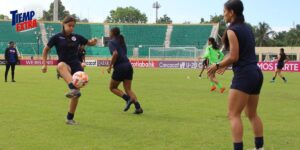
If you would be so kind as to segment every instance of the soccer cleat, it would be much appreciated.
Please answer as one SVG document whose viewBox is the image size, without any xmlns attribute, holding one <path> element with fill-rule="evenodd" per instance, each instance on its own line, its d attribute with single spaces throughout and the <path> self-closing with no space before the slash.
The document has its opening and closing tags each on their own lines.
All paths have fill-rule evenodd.
<svg viewBox="0 0 300 150">
<path fill-rule="evenodd" d="M 71 89 L 66 95 L 67 98 L 79 98 L 81 95 L 80 91 L 77 89 Z"/>
<path fill-rule="evenodd" d="M 216 90 L 216 86 L 212 86 L 211 89 L 211 91 L 215 91 Z"/>
<path fill-rule="evenodd" d="M 275 83 L 275 80 L 271 80 L 270 83 Z"/>
<path fill-rule="evenodd" d="M 124 112 L 126 112 L 130 109 L 130 105 L 131 106 L 133 102 L 130 100 L 126 102 L 126 107 L 124 108 Z"/>
<path fill-rule="evenodd" d="M 17 82 L 14 80 L 10 81 L 13 82 Z"/>
<path fill-rule="evenodd" d="M 141 107 L 140 109 L 136 109 L 134 113 L 134 114 L 138 114 L 136 115 L 141 114 L 143 113 L 143 109 Z"/>
<path fill-rule="evenodd" d="M 79 125 L 79 123 L 78 123 L 74 120 L 66 120 L 66 124 L 69 125 Z"/>
<path fill-rule="evenodd" d="M 220 93 L 224 93 L 224 92 L 226 89 L 225 88 L 221 88 L 220 91 Z"/>
<path fill-rule="evenodd" d="M 284 80 L 284 83 L 287 83 L 287 80 Z"/>
</svg>

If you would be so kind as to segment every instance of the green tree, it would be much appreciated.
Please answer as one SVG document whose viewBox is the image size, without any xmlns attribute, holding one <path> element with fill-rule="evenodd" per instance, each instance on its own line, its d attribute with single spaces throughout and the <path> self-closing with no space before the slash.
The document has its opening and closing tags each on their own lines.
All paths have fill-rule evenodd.
<svg viewBox="0 0 300 150">
<path fill-rule="evenodd" d="M 80 20 L 80 18 L 75 14 L 69 14 L 71 13 L 67 10 L 66 10 L 64 5 L 63 5 L 61 0 L 58 0 L 58 20 L 63 20 L 65 17 L 70 15 L 74 17 L 77 21 L 82 22 L 80 21 L 87 22 L 89 21 L 86 18 L 82 20 Z M 52 21 L 53 19 L 53 15 L 54 3 L 53 1 L 50 5 L 50 7 L 48 11 L 43 10 L 43 15 L 42 20 L 47 21 Z"/>
<path fill-rule="evenodd" d="M 268 24 L 264 22 L 261 22 L 257 25 L 259 26 L 254 26 L 254 32 L 255 36 L 256 46 L 268 46 L 268 43 L 270 43 L 271 38 L 275 33 Z"/>
<path fill-rule="evenodd" d="M 295 26 L 297 27 L 291 29 L 286 35 L 286 44 L 289 46 L 300 46 L 300 37 L 299 39 L 300 35 L 300 25 Z"/>
<path fill-rule="evenodd" d="M 123 7 L 119 7 L 115 10 L 111 10 L 110 13 L 110 15 L 106 18 L 105 22 L 112 23 L 147 23 L 147 17 L 145 13 L 141 13 L 140 10 L 137 9 L 133 7 L 129 7 L 121 8 Z"/>
<path fill-rule="evenodd" d="M 0 15 L 0 20 L 4 20 L 4 19 L 8 18 L 8 16 L 1 14 Z"/>
<path fill-rule="evenodd" d="M 162 24 L 168 24 L 172 23 L 172 22 L 171 18 L 167 16 L 167 14 L 164 15 L 162 15 L 164 16 L 159 18 L 157 23 Z"/>
</svg>

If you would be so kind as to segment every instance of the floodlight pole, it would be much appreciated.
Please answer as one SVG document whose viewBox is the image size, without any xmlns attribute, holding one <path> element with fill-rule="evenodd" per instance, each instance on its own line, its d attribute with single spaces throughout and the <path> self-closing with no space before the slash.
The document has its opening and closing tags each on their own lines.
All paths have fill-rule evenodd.
<svg viewBox="0 0 300 150">
<path fill-rule="evenodd" d="M 53 21 L 58 21 L 58 0 L 54 0 L 54 4 L 53 15 Z"/>
<path fill-rule="evenodd" d="M 156 1 L 157 2 L 153 3 L 153 8 L 156 9 L 156 23 L 158 23 L 158 11 L 161 7 L 161 5 Z"/>
</svg>

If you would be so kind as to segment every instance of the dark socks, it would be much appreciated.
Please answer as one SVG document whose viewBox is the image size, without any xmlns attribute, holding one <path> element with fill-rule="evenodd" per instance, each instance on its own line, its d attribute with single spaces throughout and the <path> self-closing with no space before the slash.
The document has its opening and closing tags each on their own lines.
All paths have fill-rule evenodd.
<svg viewBox="0 0 300 150">
<path fill-rule="evenodd" d="M 134 104 L 136 109 L 140 109 L 141 107 L 138 101 L 134 102 Z"/>
<path fill-rule="evenodd" d="M 130 99 L 131 98 L 127 95 L 125 93 L 122 97 L 127 103 Z"/>
<path fill-rule="evenodd" d="M 77 89 L 72 82 L 68 84 L 69 89 Z"/>
<path fill-rule="evenodd" d="M 286 81 L 286 78 L 284 77 L 281 78 L 285 81 Z"/>
<path fill-rule="evenodd" d="M 272 80 L 274 81 L 276 78 L 277 77 L 273 77 Z"/>
<path fill-rule="evenodd" d="M 68 111 L 67 118 L 69 120 L 73 120 L 74 116 L 74 114 L 69 112 Z"/>
<path fill-rule="evenodd" d="M 262 148 L 264 144 L 264 140 L 263 137 L 256 137 L 255 139 L 255 143 L 256 149 Z"/>
<path fill-rule="evenodd" d="M 234 150 L 243 150 L 243 142 L 239 143 L 234 143 Z"/>
<path fill-rule="evenodd" d="M 14 77 L 15 73 L 13 71 L 12 73 L 12 81 L 14 81 Z"/>
</svg>

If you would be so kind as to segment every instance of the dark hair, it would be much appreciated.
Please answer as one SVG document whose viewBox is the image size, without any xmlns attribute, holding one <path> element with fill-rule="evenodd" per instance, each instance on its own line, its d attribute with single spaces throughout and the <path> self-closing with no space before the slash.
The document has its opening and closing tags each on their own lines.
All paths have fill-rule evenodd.
<svg viewBox="0 0 300 150">
<path fill-rule="evenodd" d="M 213 49 L 219 49 L 219 47 L 215 39 L 211 37 L 207 40 L 210 42 L 211 42 Z"/>
<path fill-rule="evenodd" d="M 228 0 L 224 5 L 225 8 L 229 10 L 234 10 L 232 11 L 236 14 L 234 22 L 231 23 L 230 26 L 234 25 L 232 24 L 243 23 L 241 24 L 245 23 L 245 19 L 243 14 L 244 8 L 243 4 L 241 0 Z M 224 32 L 223 36 L 222 37 L 222 42 L 224 46 L 225 50 L 225 51 L 229 51 L 229 40 L 227 35 L 228 27 Z"/>
<path fill-rule="evenodd" d="M 111 29 L 110 32 L 111 32 L 113 37 L 117 39 L 117 40 L 123 48 L 126 48 L 125 38 L 124 37 L 121 33 L 120 29 L 117 27 L 115 27 Z"/>
<path fill-rule="evenodd" d="M 70 22 L 75 22 L 76 24 L 76 19 L 72 16 L 66 16 L 62 22 L 62 31 L 65 36 L 66 34 L 64 27 L 64 24 L 66 24 Z"/>
<path fill-rule="evenodd" d="M 10 45 L 15 43 L 12 41 L 9 42 Z"/>
<path fill-rule="evenodd" d="M 280 54 L 284 54 L 285 56 L 285 53 L 284 48 L 281 48 L 280 50 Z"/>
<path fill-rule="evenodd" d="M 233 10 L 233 12 L 234 12 L 236 16 L 234 22 L 232 23 L 244 23 L 245 21 L 244 15 L 243 14 L 244 8 L 243 4 L 241 0 L 228 0 L 224 5 L 225 8 L 229 10 Z"/>
</svg>

